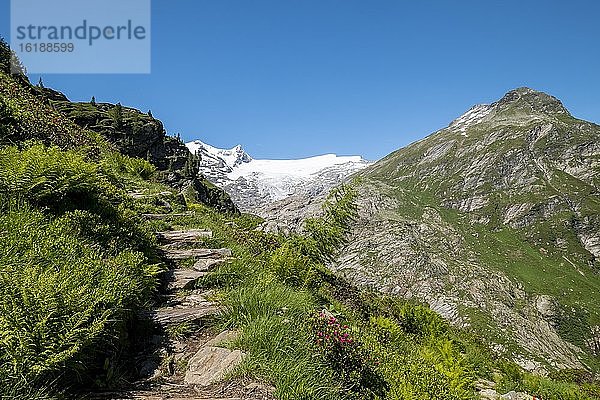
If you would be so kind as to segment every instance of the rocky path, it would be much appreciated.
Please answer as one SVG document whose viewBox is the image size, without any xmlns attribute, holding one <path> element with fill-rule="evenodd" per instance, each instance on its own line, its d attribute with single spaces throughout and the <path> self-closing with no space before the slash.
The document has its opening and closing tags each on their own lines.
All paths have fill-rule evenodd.
<svg viewBox="0 0 600 400">
<path fill-rule="evenodd" d="M 252 381 L 238 380 L 225 382 L 226 375 L 241 363 L 245 355 L 239 350 L 229 350 L 223 345 L 236 338 L 236 332 L 226 331 L 216 334 L 210 330 L 210 319 L 218 315 L 220 308 L 212 292 L 196 288 L 198 281 L 217 266 L 230 260 L 233 256 L 231 249 L 211 249 L 202 247 L 202 239 L 213 237 L 211 231 L 194 229 L 190 230 L 159 232 L 157 235 L 165 258 L 173 267 L 164 274 L 163 304 L 140 315 L 142 321 L 149 321 L 160 334 L 153 335 L 154 349 L 139 355 L 140 373 L 143 379 L 136 383 L 132 391 L 104 393 L 93 397 L 99 399 L 202 400 L 273 399 L 272 388 Z"/>
</svg>

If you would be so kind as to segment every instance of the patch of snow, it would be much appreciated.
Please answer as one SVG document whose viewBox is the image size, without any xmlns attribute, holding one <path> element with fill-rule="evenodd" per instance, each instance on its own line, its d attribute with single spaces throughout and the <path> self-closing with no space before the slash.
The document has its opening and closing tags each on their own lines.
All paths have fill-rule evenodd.
<svg viewBox="0 0 600 400">
<path fill-rule="evenodd" d="M 493 107 L 491 105 L 483 104 L 479 104 L 481 105 L 476 105 L 460 117 L 453 121 L 449 126 L 449 128 L 459 132 L 463 136 L 468 137 L 466 130 L 471 126 L 480 123 L 491 111 Z"/>
</svg>

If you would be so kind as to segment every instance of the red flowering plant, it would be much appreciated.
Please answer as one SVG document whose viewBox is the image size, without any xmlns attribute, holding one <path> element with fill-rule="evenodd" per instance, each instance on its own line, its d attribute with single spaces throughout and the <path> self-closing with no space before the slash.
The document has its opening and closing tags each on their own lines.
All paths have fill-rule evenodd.
<svg viewBox="0 0 600 400">
<path fill-rule="evenodd" d="M 355 340 L 349 326 L 341 323 L 337 318 L 325 311 L 320 311 L 313 319 L 313 328 L 317 347 L 331 365 L 343 385 L 343 390 L 347 393 L 349 398 L 364 399 L 372 399 L 376 396 L 383 397 L 388 388 L 382 376 L 376 370 L 379 361 L 372 357 L 359 341 Z"/>
</svg>

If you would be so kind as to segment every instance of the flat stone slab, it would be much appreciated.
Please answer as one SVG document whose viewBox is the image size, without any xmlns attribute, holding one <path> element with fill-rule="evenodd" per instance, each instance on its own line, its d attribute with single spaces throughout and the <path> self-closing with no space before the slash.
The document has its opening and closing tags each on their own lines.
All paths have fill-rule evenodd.
<svg viewBox="0 0 600 400">
<path fill-rule="evenodd" d="M 181 302 L 182 305 L 188 307 L 194 307 L 202 305 L 211 302 L 206 298 L 213 295 L 213 292 L 209 290 L 209 291 L 199 293 L 197 292 L 193 292 L 182 299 Z"/>
<path fill-rule="evenodd" d="M 229 257 L 232 255 L 232 251 L 229 249 L 208 249 L 204 248 L 198 249 L 174 249 L 162 247 L 164 248 L 160 248 L 164 251 L 166 257 L 171 260 L 182 260 L 192 258 L 220 258 Z"/>
<path fill-rule="evenodd" d="M 134 199 L 141 199 L 159 196 L 170 196 L 174 194 L 170 192 L 151 193 L 135 191 L 137 192 L 129 192 L 128 195 Z"/>
<path fill-rule="evenodd" d="M 526 393 L 511 391 L 510 392 L 499 397 L 503 400 L 505 399 L 508 400 L 530 400 L 534 398 Z"/>
<path fill-rule="evenodd" d="M 194 230 L 178 231 L 174 231 L 158 232 L 157 234 L 158 240 L 169 243 L 178 242 L 183 242 L 187 243 L 196 241 L 203 238 L 210 238 L 213 236 L 212 231 L 208 230 L 192 229 Z"/>
<path fill-rule="evenodd" d="M 194 306 L 180 307 L 167 307 L 142 313 L 142 315 L 154 321 L 160 325 L 163 326 L 179 324 L 186 322 L 194 322 L 210 316 L 215 316 L 218 312 L 218 307 L 213 303 L 208 301 Z"/>
<path fill-rule="evenodd" d="M 215 268 L 216 267 L 226 262 L 226 260 L 221 258 L 215 259 L 209 258 L 205 258 L 207 259 L 201 259 L 197 260 L 193 266 L 193 269 L 200 272 L 208 272 Z"/>
<path fill-rule="evenodd" d="M 170 290 L 186 290 L 193 289 L 200 278 L 206 276 L 207 272 L 203 271 L 199 271 L 186 269 L 174 269 L 176 270 L 169 271 L 168 274 L 170 281 L 168 285 Z"/>
<path fill-rule="evenodd" d="M 181 217 L 192 216 L 195 214 L 187 212 L 189 213 L 178 213 L 158 214 L 149 214 L 151 213 L 142 214 L 143 217 L 147 219 L 159 220 L 164 219 Z"/>
<path fill-rule="evenodd" d="M 239 350 L 231 350 L 215 346 L 224 341 L 231 340 L 236 337 L 236 333 L 229 331 L 223 332 L 200 348 L 196 354 L 188 361 L 188 368 L 184 380 L 186 384 L 197 386 L 206 387 L 221 381 L 224 377 L 241 363 L 244 357 L 244 353 Z"/>
</svg>

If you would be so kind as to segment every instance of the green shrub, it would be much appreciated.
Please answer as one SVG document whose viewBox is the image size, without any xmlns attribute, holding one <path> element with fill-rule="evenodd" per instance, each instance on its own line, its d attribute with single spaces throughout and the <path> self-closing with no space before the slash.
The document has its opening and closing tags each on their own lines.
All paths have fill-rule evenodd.
<svg viewBox="0 0 600 400">
<path fill-rule="evenodd" d="M 156 167 L 149 162 L 142 159 L 129 157 L 117 152 L 109 152 L 103 156 L 101 163 L 102 169 L 105 173 L 113 178 L 113 180 L 117 182 L 128 176 L 140 179 L 147 180 L 153 177 L 156 172 Z"/>
<path fill-rule="evenodd" d="M 434 336 L 443 337 L 448 331 L 448 325 L 439 314 L 436 313 L 427 307 L 417 305 L 405 304 L 399 311 L 399 315 L 400 327 L 407 333 L 415 335 L 422 338 L 426 338 Z"/>
<path fill-rule="evenodd" d="M 275 251 L 272 256 L 272 263 L 276 277 L 286 284 L 294 286 L 309 286 L 316 277 L 315 262 L 307 253 L 305 249 L 306 243 L 306 239 L 299 237 L 295 237 L 285 242 L 282 246 Z"/>
<path fill-rule="evenodd" d="M 317 346 L 333 368 L 335 374 L 343 386 L 343 391 L 347 393 L 347 398 L 366 399 L 383 398 L 389 388 L 382 376 L 376 370 L 376 366 L 380 363 L 371 354 L 354 336 L 349 326 L 343 324 L 335 317 L 321 312 L 313 318 L 313 329 Z"/>
<path fill-rule="evenodd" d="M 0 376 L 17 381 L 23 378 L 33 386 L 58 378 L 76 382 L 82 374 L 90 373 L 101 359 L 111 366 L 115 356 L 108 351 L 116 335 L 123 333 L 123 324 L 131 311 L 147 301 L 155 285 L 156 269 L 148 265 L 143 254 L 125 251 L 111 257 L 95 249 L 92 243 L 72 233 L 61 220 L 52 221 L 38 211 L 25 207 L 0 214 L 0 285 Z"/>
<path fill-rule="evenodd" d="M 7 147 L 0 149 L 0 275 L 0 383 L 0 395 L 11 396 L 15 393 L 32 398 L 44 396 L 38 389 L 48 386 L 104 384 L 115 378 L 124 361 L 120 359 L 127 345 L 127 324 L 133 312 L 148 303 L 152 296 L 159 268 L 149 263 L 147 257 L 152 256 L 155 240 L 151 231 L 128 206 L 127 198 L 83 151 L 66 150 L 35 144 L 25 144 L 23 148 Z"/>
<path fill-rule="evenodd" d="M 354 203 L 357 193 L 352 187 L 344 185 L 333 190 L 324 204 L 322 217 L 310 219 L 305 222 L 303 235 L 294 235 L 282 244 L 273 254 L 272 261 L 277 277 L 285 283 L 293 286 L 317 287 L 321 284 L 319 271 L 323 269 L 322 264 L 332 260 L 339 247 L 345 243 L 347 234 L 351 223 L 356 215 L 356 207 Z"/>
<path fill-rule="evenodd" d="M 390 386 L 387 399 L 473 399 L 473 386 L 476 375 L 467 353 L 461 351 L 462 346 L 447 338 L 443 335 L 419 336 L 413 331 L 409 332 L 405 331 L 401 324 L 390 318 L 380 316 L 371 318 L 371 323 L 363 333 L 363 340 L 370 344 L 373 352 L 380 360 L 379 369 Z M 418 311 L 422 306 L 405 304 L 404 311 L 414 306 Z M 418 326 L 428 325 L 422 323 Z M 417 332 L 423 332 L 420 328 Z"/>
<path fill-rule="evenodd" d="M 343 185 L 332 190 L 322 207 L 323 213 L 323 217 L 305 220 L 304 231 L 304 235 L 305 240 L 302 244 L 302 250 L 308 256 L 312 257 L 315 262 L 324 262 L 331 261 L 335 256 L 341 245 L 345 244 L 347 239 L 346 236 L 354 219 L 356 218 L 357 210 L 355 203 L 357 193 L 353 186 L 347 185 Z"/>
<path fill-rule="evenodd" d="M 33 145 L 22 150 L 15 147 L 8 147 L 0 149 L 0 191 L 10 196 L 23 198 L 35 206 L 46 207 L 56 210 L 63 210 L 76 207 L 93 208 L 100 203 L 116 199 L 118 193 L 99 173 L 96 165 L 86 160 L 81 153 L 74 151 L 63 151 L 56 147 L 46 147 L 42 145 Z"/>
</svg>

